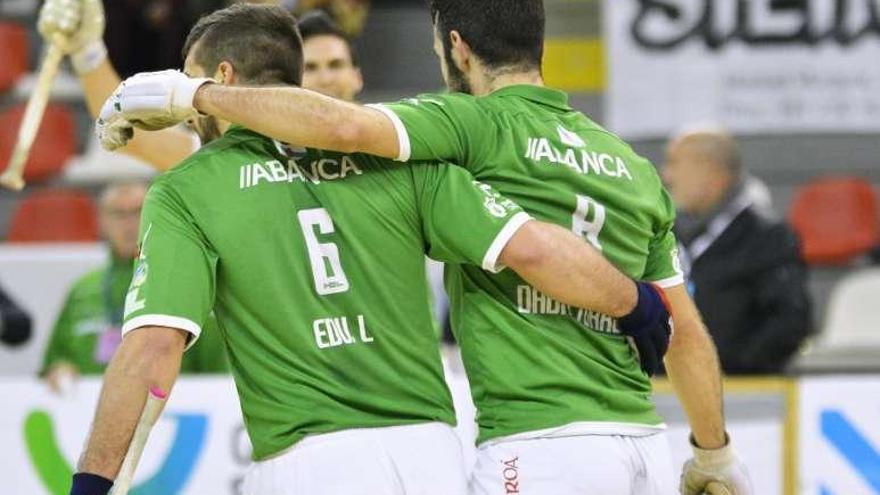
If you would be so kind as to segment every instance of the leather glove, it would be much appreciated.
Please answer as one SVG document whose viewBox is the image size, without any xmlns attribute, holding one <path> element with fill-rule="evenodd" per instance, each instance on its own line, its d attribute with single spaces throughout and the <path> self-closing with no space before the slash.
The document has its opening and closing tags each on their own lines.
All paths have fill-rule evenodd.
<svg viewBox="0 0 880 495">
<path fill-rule="evenodd" d="M 46 43 L 56 44 L 67 54 L 71 56 L 72 65 L 78 74 L 83 74 L 95 69 L 107 58 L 107 49 L 103 42 L 105 23 L 104 9 L 101 0 L 46 0 L 40 10 L 38 21 L 38 30 Z"/>
<path fill-rule="evenodd" d="M 718 449 L 703 449 L 696 446 L 692 436 L 691 441 L 693 457 L 684 464 L 681 478 L 680 491 L 682 495 L 701 495 L 706 492 L 712 495 L 751 495 L 753 491 L 751 481 L 746 467 L 740 459 L 731 445 L 728 436 L 726 445 Z"/>
<path fill-rule="evenodd" d="M 159 130 L 176 125 L 197 113 L 192 105 L 194 96 L 199 87 L 213 80 L 206 78 L 190 78 L 181 72 L 174 70 L 136 74 L 122 82 L 104 104 L 96 123 L 96 134 L 103 147 L 111 151 L 126 145 L 133 136 L 132 126 L 146 130 Z"/>
</svg>

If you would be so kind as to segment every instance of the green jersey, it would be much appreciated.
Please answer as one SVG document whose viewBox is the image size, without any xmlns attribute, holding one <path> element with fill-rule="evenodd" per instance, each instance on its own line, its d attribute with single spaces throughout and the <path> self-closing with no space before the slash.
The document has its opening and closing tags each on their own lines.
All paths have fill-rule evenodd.
<svg viewBox="0 0 880 495">
<path fill-rule="evenodd" d="M 403 168 L 389 160 L 313 150 L 294 150 L 235 125 L 223 136 L 154 181 L 144 205 L 140 261 L 127 297 L 125 331 L 155 325 L 186 329 L 196 338 L 213 306 L 227 350 L 255 460 L 263 459 L 284 450 L 307 435 L 353 428 L 378 427 L 439 421 L 455 424 L 452 403 L 444 381 L 437 339 L 433 328 L 424 263 L 425 253 L 450 263 L 472 263 L 496 270 L 500 252 L 517 228 L 530 218 L 519 207 L 478 183 L 464 169 L 427 164 Z"/>
<path fill-rule="evenodd" d="M 105 266 L 84 275 L 73 284 L 57 319 L 45 351 L 40 374 L 44 375 L 53 366 L 63 362 L 74 366 L 80 374 L 89 375 L 102 374 L 121 340 L 120 330 L 122 323 L 124 302 L 133 272 L 133 261 L 114 259 Z M 218 336 L 208 338 L 193 352 L 188 354 L 182 362 L 181 371 L 185 373 L 220 373 L 227 372 L 225 354 Z M 208 325 L 214 325 L 212 318 Z"/>
<path fill-rule="evenodd" d="M 669 287 L 682 283 L 672 229 L 675 211 L 652 163 L 637 155 L 626 143 L 569 107 L 566 94 L 550 89 L 524 85 L 504 88 L 482 98 L 461 94 L 427 95 L 393 104 L 376 106 L 394 121 L 400 144 L 400 161 L 429 159 L 450 161 L 465 167 L 477 178 L 519 204 L 536 219 L 563 225 L 591 243 L 627 275 Z M 491 274 L 465 266 L 451 266 L 446 274 L 454 331 L 460 345 L 478 413 L 479 442 L 501 437 L 554 434 L 590 433 L 637 434 L 663 426 L 652 403 L 650 381 L 640 370 L 638 360 L 611 317 L 559 304 L 528 285 L 514 273 Z"/>
</svg>

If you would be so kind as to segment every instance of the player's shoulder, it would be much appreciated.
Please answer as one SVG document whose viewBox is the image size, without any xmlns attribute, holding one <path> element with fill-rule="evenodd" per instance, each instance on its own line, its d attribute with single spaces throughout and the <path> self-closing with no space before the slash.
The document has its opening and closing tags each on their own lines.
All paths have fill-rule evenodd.
<svg viewBox="0 0 880 495">
<path fill-rule="evenodd" d="M 425 93 L 398 101 L 397 104 L 415 107 L 431 107 L 452 112 L 459 111 L 466 108 L 477 108 L 480 104 L 478 99 L 470 94 L 453 92 L 447 93 Z"/>
<path fill-rule="evenodd" d="M 617 134 L 597 123 L 581 112 L 573 111 L 581 118 L 582 125 L 578 131 L 579 135 L 584 136 L 587 146 L 601 149 L 602 151 L 611 152 L 627 161 L 627 165 L 631 164 L 654 179 L 659 185 L 660 179 L 656 168 L 652 161 L 635 150 L 632 145 Z"/>
</svg>

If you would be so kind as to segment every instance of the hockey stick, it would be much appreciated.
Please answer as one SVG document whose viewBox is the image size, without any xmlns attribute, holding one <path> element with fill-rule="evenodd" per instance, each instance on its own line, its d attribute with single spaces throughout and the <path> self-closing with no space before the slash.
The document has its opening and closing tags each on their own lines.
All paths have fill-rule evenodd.
<svg viewBox="0 0 880 495">
<path fill-rule="evenodd" d="M 114 483 L 112 495 L 126 495 L 131 485 L 136 468 L 152 428 L 161 414 L 167 395 L 157 388 L 151 387 L 147 400 L 133 436 L 119 473 Z"/>
<path fill-rule="evenodd" d="M 21 190 L 25 184 L 23 177 L 24 168 L 37 133 L 47 104 L 49 99 L 52 82 L 55 77 L 64 54 L 61 48 L 55 43 L 50 43 L 48 47 L 40 68 L 35 88 L 28 101 L 21 125 L 19 129 L 16 145 L 12 153 L 9 165 L 0 177 L 0 185 L 16 191 Z"/>
</svg>

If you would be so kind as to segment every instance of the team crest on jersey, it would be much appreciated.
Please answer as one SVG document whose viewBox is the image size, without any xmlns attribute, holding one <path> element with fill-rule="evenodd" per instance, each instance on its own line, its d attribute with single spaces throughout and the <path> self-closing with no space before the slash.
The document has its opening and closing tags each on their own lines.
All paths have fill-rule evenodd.
<svg viewBox="0 0 880 495">
<path fill-rule="evenodd" d="M 560 125 L 557 128 L 557 129 L 561 142 L 571 147 L 578 148 L 582 148 L 586 146 L 585 141 L 578 135 L 573 132 L 566 129 Z"/>
<path fill-rule="evenodd" d="M 302 147 L 295 147 L 286 143 L 281 142 L 276 140 L 273 140 L 277 150 L 284 156 L 290 159 L 297 160 L 301 159 L 306 156 L 308 152 L 306 148 Z"/>
</svg>

